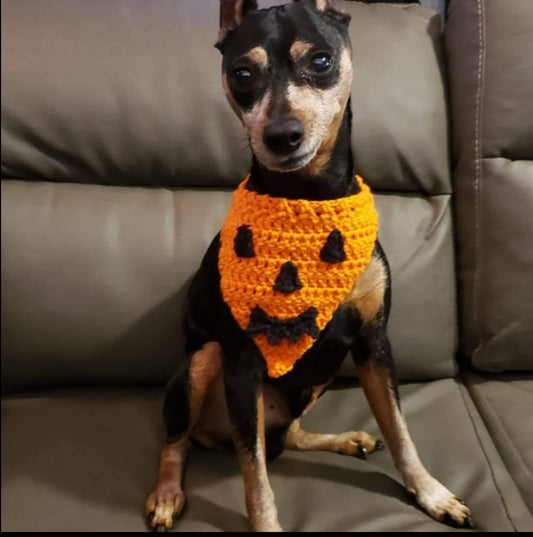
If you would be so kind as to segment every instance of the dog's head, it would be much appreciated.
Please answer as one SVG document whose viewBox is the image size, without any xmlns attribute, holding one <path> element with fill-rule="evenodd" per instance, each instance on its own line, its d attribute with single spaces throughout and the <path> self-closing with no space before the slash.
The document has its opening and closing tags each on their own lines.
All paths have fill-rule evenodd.
<svg viewBox="0 0 533 537">
<path fill-rule="evenodd" d="M 303 170 L 313 175 L 317 175 L 329 160 L 351 91 L 352 75 L 351 47 L 348 33 L 349 15 L 338 11 L 329 0 L 301 0 L 281 6 L 258 10 L 256 0 L 220 0 L 220 31 L 217 46 L 223 54 L 222 77 L 224 90 L 233 109 L 242 122 L 257 160 L 267 169 L 285 172 Z"/>
</svg>

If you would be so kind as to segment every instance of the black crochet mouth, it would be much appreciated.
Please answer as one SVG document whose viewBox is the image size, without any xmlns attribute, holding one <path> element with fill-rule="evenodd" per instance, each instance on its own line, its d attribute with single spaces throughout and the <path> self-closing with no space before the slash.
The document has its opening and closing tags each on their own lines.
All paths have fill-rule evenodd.
<svg viewBox="0 0 533 537">
<path fill-rule="evenodd" d="M 296 317 L 282 320 L 268 315 L 261 307 L 257 306 L 252 310 L 250 317 L 250 322 L 245 331 L 252 336 L 263 334 L 265 335 L 269 344 L 274 345 L 279 345 L 283 340 L 287 340 L 290 344 L 295 344 L 299 341 L 303 334 L 307 334 L 315 339 L 319 337 L 320 331 L 316 322 L 318 311 L 315 307 L 310 307 Z"/>
</svg>

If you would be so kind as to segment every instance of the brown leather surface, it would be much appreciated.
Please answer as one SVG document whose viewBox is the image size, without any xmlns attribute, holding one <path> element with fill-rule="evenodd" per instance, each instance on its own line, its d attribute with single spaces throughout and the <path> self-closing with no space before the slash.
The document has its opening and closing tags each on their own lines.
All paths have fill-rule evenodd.
<svg viewBox="0 0 533 537">
<path fill-rule="evenodd" d="M 531 246 L 533 242 L 533 128 L 533 68 L 531 62 L 531 44 L 533 40 L 533 3 L 528 0 L 480 0 L 466 2 L 456 1 L 451 3 L 446 31 L 453 133 L 455 170 L 454 177 L 461 286 L 461 330 L 463 351 L 477 369 L 488 371 L 517 370 L 533 370 L 533 277 L 533 256 Z"/>
<path fill-rule="evenodd" d="M 486 426 L 498 449 L 506 466 L 519 488 L 523 497 L 531 512 L 533 513 L 533 431 L 531 413 L 533 406 L 533 378 L 529 375 L 506 374 L 494 375 L 481 375 L 470 371 L 466 378 L 466 382 L 469 392 L 477 406 Z"/>
<path fill-rule="evenodd" d="M 162 436 L 160 416 L 161 400 L 159 391 L 80 390 L 65 392 L 49 392 L 28 397 L 5 398 L 2 402 L 2 514 L 1 527 L 3 531 L 144 531 L 143 512 L 146 497 L 155 487 Z M 331 453 L 309 452 L 286 452 L 269 464 L 270 480 L 276 497 L 281 523 L 287 531 L 447 531 L 451 528 L 435 522 L 411 503 L 394 468 L 388 450 L 370 455 L 366 461 Z M 533 530 L 533 521 L 471 402 L 465 397 L 464 390 L 451 379 L 402 386 L 401 390 L 404 412 L 419 453 L 428 470 L 469 504 L 478 530 L 493 531 Z M 182 518 L 176 526 L 177 531 L 247 531 L 242 480 L 234 453 L 192 448 L 185 480 L 188 504 Z M 363 429 L 374 434 L 378 432 L 360 388 L 327 391 L 305 418 L 304 424 L 310 431 L 329 432 Z"/>
</svg>

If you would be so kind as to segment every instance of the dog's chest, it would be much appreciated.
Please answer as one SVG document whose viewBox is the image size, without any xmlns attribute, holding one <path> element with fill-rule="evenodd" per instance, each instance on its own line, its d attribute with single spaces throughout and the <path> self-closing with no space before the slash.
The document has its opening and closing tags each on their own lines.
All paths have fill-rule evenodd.
<svg viewBox="0 0 533 537">
<path fill-rule="evenodd" d="M 361 179 L 357 177 L 361 190 L 356 194 L 342 199 L 323 201 L 291 200 L 272 197 L 247 190 L 244 181 L 234 193 L 231 207 L 221 231 L 221 241 L 218 264 L 221 277 L 221 289 L 223 298 L 241 329 L 249 333 L 265 359 L 269 377 L 279 377 L 289 372 L 297 361 L 315 342 L 370 260 L 376 239 L 378 223 L 372 195 Z"/>
</svg>

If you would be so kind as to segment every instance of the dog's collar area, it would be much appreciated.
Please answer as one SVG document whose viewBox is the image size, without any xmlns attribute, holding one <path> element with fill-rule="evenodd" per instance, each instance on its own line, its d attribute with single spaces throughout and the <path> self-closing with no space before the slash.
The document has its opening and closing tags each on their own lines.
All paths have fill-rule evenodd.
<svg viewBox="0 0 533 537">
<path fill-rule="evenodd" d="M 281 173 L 265 169 L 254 156 L 252 163 L 252 172 L 244 182 L 246 189 L 257 193 L 286 199 L 297 200 L 324 201 L 342 198 L 359 193 L 359 182 L 353 179 L 351 163 L 349 169 L 338 169 L 326 170 L 324 176 L 319 177 L 305 174 L 293 174 Z M 346 160 L 353 160 L 349 156 Z"/>
<path fill-rule="evenodd" d="M 360 192 L 343 198 L 323 201 L 296 200 L 274 197 L 245 189 L 248 177 L 236 188 L 228 214 L 221 231 L 221 241 L 218 264 L 221 277 L 221 292 L 240 328 L 248 332 L 265 359 L 269 376 L 279 377 L 289 372 L 297 361 L 315 342 L 370 260 L 377 236 L 378 221 L 373 198 L 369 188 L 360 177 L 356 177 Z"/>
</svg>

